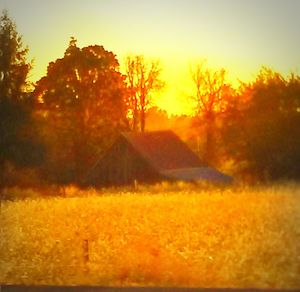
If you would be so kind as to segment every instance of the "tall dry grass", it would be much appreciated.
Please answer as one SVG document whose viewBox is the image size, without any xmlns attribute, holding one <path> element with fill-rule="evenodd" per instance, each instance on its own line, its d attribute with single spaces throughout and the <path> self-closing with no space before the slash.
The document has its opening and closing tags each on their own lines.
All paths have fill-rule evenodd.
<svg viewBox="0 0 300 292">
<path fill-rule="evenodd" d="M 36 195 L 29 199 L 2 202 L 0 218 L 0 283 L 45 284 L 138 285 L 222 287 L 293 288 L 300 288 L 300 185 L 294 184 L 252 188 L 214 188 L 183 184 L 175 185 L 164 184 L 146 188 L 141 186 L 134 192 L 119 189 L 114 191 L 81 191 L 73 187 L 65 188 L 64 193 L 67 198 L 58 197 L 36 198 Z"/>
</svg>

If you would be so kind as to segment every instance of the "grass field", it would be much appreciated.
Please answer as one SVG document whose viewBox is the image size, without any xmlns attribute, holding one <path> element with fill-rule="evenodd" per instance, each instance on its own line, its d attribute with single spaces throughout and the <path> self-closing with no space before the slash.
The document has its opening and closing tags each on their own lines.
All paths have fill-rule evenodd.
<svg viewBox="0 0 300 292">
<path fill-rule="evenodd" d="M 165 184 L 133 191 L 126 190 L 96 191 L 80 191 L 72 187 L 65 189 L 66 198 L 58 197 L 32 198 L 2 202 L 0 218 L 0 283 L 6 283 L 71 285 L 76 284 L 107 285 L 146 285 L 169 286 L 284 288 L 300 288 L 300 185 L 294 184 L 252 188 L 204 188 L 182 184 L 174 186 Z M 16 192 L 16 188 L 5 192 Z"/>
</svg>

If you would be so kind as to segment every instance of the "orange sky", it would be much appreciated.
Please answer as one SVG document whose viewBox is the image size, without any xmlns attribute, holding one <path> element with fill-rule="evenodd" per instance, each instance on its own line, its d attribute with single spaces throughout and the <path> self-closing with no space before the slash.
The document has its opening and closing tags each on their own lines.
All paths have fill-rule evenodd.
<svg viewBox="0 0 300 292">
<path fill-rule="evenodd" d="M 229 81 L 237 83 L 237 79 L 245 81 L 253 79 L 262 65 L 269 66 L 273 69 L 286 74 L 292 70 L 297 72 L 300 64 L 300 39 L 299 35 L 300 19 L 300 1 L 296 0 L 108 0 L 25 0 L 0 0 L 0 9 L 6 8 L 16 23 L 18 31 L 23 35 L 23 42 L 29 46 L 31 58 L 34 58 L 34 68 L 31 74 L 31 80 L 36 81 L 45 74 L 48 63 L 62 57 L 72 35 L 76 38 L 80 47 L 94 44 L 103 45 L 105 49 L 113 51 L 122 64 L 127 54 L 142 54 L 147 58 L 159 59 L 164 70 L 162 76 L 168 85 L 156 99 L 157 104 L 174 113 L 182 113 L 190 111 L 190 103 L 186 101 L 191 92 L 189 65 L 201 59 L 207 59 L 208 65 L 214 68 L 227 68 Z"/>
</svg>

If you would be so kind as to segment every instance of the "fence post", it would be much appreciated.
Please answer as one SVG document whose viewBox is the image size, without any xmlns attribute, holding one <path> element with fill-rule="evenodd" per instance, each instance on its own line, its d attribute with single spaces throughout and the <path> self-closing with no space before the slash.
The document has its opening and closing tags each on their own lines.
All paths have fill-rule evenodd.
<svg viewBox="0 0 300 292">
<path fill-rule="evenodd" d="M 134 189 L 137 190 L 138 186 L 138 182 L 135 178 L 134 183 Z"/>
<path fill-rule="evenodd" d="M 88 267 L 87 265 L 90 259 L 89 254 L 89 241 L 88 239 L 84 239 L 83 242 L 83 254 L 84 266 L 85 266 L 84 268 L 86 272 L 88 271 Z"/>
</svg>

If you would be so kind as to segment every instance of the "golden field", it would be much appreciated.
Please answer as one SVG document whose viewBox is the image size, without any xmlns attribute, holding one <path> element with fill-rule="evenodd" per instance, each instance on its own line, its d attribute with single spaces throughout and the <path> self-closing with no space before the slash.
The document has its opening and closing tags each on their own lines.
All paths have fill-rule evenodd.
<svg viewBox="0 0 300 292">
<path fill-rule="evenodd" d="M 137 190 L 121 189 L 101 191 L 90 190 L 82 191 L 74 187 L 68 187 L 63 192 L 66 197 L 55 197 L 55 193 L 39 198 L 40 194 L 30 190 L 7 189 L 6 196 L 30 194 L 29 198 L 2 202 L 0 217 L 0 283 L 27 284 L 76 285 L 82 284 L 123 286 L 134 285 L 221 287 L 296 288 L 300 288 L 300 185 L 290 184 L 262 187 L 245 187 L 217 188 L 183 184 L 172 185 L 162 184 L 151 187 L 141 187 Z"/>
</svg>

